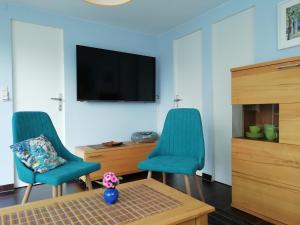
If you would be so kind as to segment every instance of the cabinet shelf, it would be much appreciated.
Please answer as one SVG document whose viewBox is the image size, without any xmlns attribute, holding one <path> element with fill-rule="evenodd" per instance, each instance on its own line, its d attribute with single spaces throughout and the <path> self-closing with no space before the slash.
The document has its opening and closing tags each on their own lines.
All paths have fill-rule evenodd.
<svg viewBox="0 0 300 225">
<path fill-rule="evenodd" d="M 268 140 L 264 138 L 259 139 L 255 139 L 246 137 L 235 137 L 232 139 L 247 140 L 259 142 L 275 143 L 279 143 L 278 139 L 277 139 L 273 141 Z"/>
<path fill-rule="evenodd" d="M 267 124 L 271 124 L 275 126 L 277 134 L 278 134 L 279 129 L 279 105 L 277 104 L 257 104 L 255 105 L 243 105 L 243 137 L 247 139 L 259 141 L 276 142 L 279 140 L 278 135 L 276 139 L 271 141 L 266 138 L 264 134 L 264 125 Z M 249 132 L 249 127 L 254 125 L 262 127 L 260 133 L 263 133 L 264 137 L 258 139 L 252 138 L 247 137 L 246 133 Z"/>
</svg>

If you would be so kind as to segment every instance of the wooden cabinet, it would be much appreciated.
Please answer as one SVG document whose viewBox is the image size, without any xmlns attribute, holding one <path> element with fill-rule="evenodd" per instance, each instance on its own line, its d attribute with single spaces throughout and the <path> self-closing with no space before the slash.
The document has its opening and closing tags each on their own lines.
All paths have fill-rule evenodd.
<svg viewBox="0 0 300 225">
<path fill-rule="evenodd" d="M 280 117 L 279 121 L 280 127 L 280 143 L 283 143 L 300 145 L 300 103 L 294 103 L 290 104 L 281 104 L 280 107 Z"/>
<path fill-rule="evenodd" d="M 261 104 L 284 103 L 300 102 L 300 57 L 294 57 L 284 60 L 280 60 L 243 67 L 232 69 L 232 104 Z"/>
<path fill-rule="evenodd" d="M 232 139 L 232 177 L 233 181 L 232 186 L 232 206 L 262 217 L 273 222 L 291 224 L 299 224 L 300 220 L 300 146 L 266 142 L 255 141 L 242 139 Z"/>
<path fill-rule="evenodd" d="M 84 161 L 91 162 L 99 162 L 101 165 L 101 169 L 91 174 L 91 181 L 102 179 L 104 173 L 110 171 L 114 172 L 118 175 L 124 175 L 139 172 L 138 167 L 137 168 L 139 162 L 145 160 L 150 153 L 154 148 L 156 144 L 154 143 L 141 143 L 137 144 L 130 142 L 128 142 L 121 146 L 109 148 L 101 146 L 102 145 L 91 147 L 93 146 L 84 146 L 76 148 L 76 155 L 84 159 Z"/>
<path fill-rule="evenodd" d="M 293 57 L 287 59 L 274 61 L 232 69 L 232 104 L 238 104 L 243 105 L 243 110 L 244 130 L 247 131 L 250 125 L 274 124 L 279 133 L 279 140 L 273 140 L 273 142 L 264 141 L 264 139 L 256 140 L 251 140 L 244 138 L 232 138 L 232 206 L 267 220 L 276 224 L 292 224 L 296 225 L 300 224 L 300 57 Z"/>
</svg>

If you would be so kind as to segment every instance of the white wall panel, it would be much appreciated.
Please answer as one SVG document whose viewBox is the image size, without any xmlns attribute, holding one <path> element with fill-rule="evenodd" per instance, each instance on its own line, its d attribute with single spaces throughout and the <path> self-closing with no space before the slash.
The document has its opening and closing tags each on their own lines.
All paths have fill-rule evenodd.
<svg viewBox="0 0 300 225">
<path fill-rule="evenodd" d="M 202 108 L 202 101 L 203 103 L 202 94 L 202 75 L 203 77 L 202 68 L 202 31 L 197 31 L 192 33 L 178 39 L 174 41 L 174 53 L 175 91 L 175 95 L 178 95 L 182 100 L 179 104 L 180 107 L 191 107 L 199 109 L 201 112 Z"/>
<path fill-rule="evenodd" d="M 213 25 L 213 79 L 213 109 L 214 131 L 215 180 L 227 184 L 231 185 L 231 147 L 232 127 L 239 127 L 238 123 L 233 125 L 232 116 L 235 122 L 239 121 L 240 116 L 239 114 L 240 110 L 236 109 L 234 111 L 236 115 L 232 115 L 231 96 L 231 74 L 230 69 L 234 67 L 250 64 L 254 63 L 254 53 L 255 49 L 254 42 L 254 21 L 255 9 L 252 8 L 218 22 Z"/>
</svg>

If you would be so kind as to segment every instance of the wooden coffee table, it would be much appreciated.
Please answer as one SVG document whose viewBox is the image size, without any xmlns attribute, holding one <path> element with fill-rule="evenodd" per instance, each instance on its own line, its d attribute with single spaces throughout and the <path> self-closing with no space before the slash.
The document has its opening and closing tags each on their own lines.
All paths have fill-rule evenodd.
<svg viewBox="0 0 300 225">
<path fill-rule="evenodd" d="M 17 224 L 30 225 L 37 224 L 68 225 L 72 224 L 77 225 L 116 225 L 120 224 L 139 225 L 173 225 L 177 224 L 184 225 L 208 225 L 208 213 L 213 212 L 214 208 L 181 192 L 152 179 L 147 179 L 123 184 L 118 186 L 120 193 L 119 201 L 113 205 L 108 205 L 103 202 L 102 196 L 103 190 L 99 189 L 64 196 L 56 198 L 0 209 L 0 225 Z"/>
</svg>

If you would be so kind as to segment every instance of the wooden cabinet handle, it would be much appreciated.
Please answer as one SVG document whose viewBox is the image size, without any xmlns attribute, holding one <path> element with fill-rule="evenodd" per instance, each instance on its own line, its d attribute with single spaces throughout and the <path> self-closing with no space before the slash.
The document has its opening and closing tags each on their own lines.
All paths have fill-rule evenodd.
<svg viewBox="0 0 300 225">
<path fill-rule="evenodd" d="M 103 156 L 101 155 L 97 155 L 93 156 L 90 156 L 86 157 L 86 160 L 97 158 L 99 158 Z"/>
<path fill-rule="evenodd" d="M 291 64 L 279 66 L 278 65 L 277 69 L 286 69 L 295 67 L 299 67 L 300 65 L 300 63 L 296 64 Z"/>
</svg>

